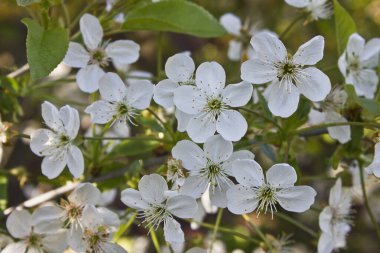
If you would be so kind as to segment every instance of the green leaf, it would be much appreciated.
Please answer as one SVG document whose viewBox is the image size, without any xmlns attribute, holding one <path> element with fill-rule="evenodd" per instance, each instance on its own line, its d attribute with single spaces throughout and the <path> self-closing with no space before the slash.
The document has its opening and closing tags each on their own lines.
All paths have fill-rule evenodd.
<svg viewBox="0 0 380 253">
<path fill-rule="evenodd" d="M 354 21 L 350 15 L 341 5 L 338 0 L 334 0 L 335 25 L 337 42 L 338 52 L 340 54 L 342 54 L 345 48 L 349 38 L 351 34 L 355 33 L 357 31 L 355 22 Z"/>
<path fill-rule="evenodd" d="M 113 148 L 113 149 L 109 155 L 111 156 L 120 155 L 124 157 L 133 156 L 144 154 L 150 152 L 155 149 L 159 146 L 159 142 L 155 141 L 148 141 L 141 139 L 143 140 L 127 140 L 123 141 L 119 144 Z"/>
<path fill-rule="evenodd" d="M 20 6 L 25 7 L 32 4 L 39 3 L 42 1 L 40 0 L 17 0 L 17 4 Z"/>
<path fill-rule="evenodd" d="M 141 30 L 160 31 L 181 33 L 201 37 L 216 37 L 224 35 L 226 31 L 210 13 L 202 7 L 189 1 L 171 0 L 167 0 L 145 5 L 132 9 L 127 15 L 123 27 L 124 29 L 133 31 L 136 30 Z"/>
<path fill-rule="evenodd" d="M 39 25 L 36 21 L 29 19 L 23 19 L 22 22 L 27 26 L 28 30 L 27 40 L 26 44 L 28 61 L 30 68 L 32 79 L 35 80 L 42 78 L 48 75 L 63 59 L 65 55 L 68 48 L 69 37 L 67 31 L 63 28 L 59 28 L 57 27 L 45 29 Z"/>
<path fill-rule="evenodd" d="M 362 97 L 358 97 L 355 91 L 354 86 L 350 85 L 346 85 L 345 88 L 346 91 L 350 99 L 351 97 L 353 100 L 354 101 L 364 109 L 366 110 L 375 117 L 380 116 L 380 104 L 378 101 L 370 99 L 367 99 Z"/>
</svg>

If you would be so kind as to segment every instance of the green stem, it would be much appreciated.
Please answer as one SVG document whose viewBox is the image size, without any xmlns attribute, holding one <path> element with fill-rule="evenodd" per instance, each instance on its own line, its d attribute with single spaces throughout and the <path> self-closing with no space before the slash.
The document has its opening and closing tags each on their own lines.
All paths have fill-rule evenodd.
<svg viewBox="0 0 380 253">
<path fill-rule="evenodd" d="M 292 21 L 284 31 L 280 34 L 279 38 L 280 40 L 284 38 L 285 36 L 297 23 L 304 18 L 305 15 L 301 15 L 299 16 Z"/>
<path fill-rule="evenodd" d="M 167 127 L 165 123 L 152 109 L 148 108 L 146 110 L 153 115 L 155 119 L 159 122 L 163 129 L 171 136 L 172 140 L 175 140 L 175 138 L 174 134 L 171 129 Z"/>
<path fill-rule="evenodd" d="M 136 218 L 137 214 L 137 212 L 135 212 L 127 222 L 126 224 L 122 224 L 120 227 L 119 232 L 118 230 L 113 239 L 113 241 L 117 242 L 122 235 L 131 227 Z"/>
<path fill-rule="evenodd" d="M 161 251 L 157 236 L 155 230 L 152 228 L 150 228 L 150 232 L 149 232 L 151 236 L 152 241 L 157 253 L 161 253 Z"/>
<path fill-rule="evenodd" d="M 101 140 L 122 140 L 139 141 L 152 141 L 165 142 L 169 142 L 162 139 L 151 137 L 153 138 L 147 137 L 109 137 L 99 136 L 91 137 L 83 136 L 83 139 L 86 140 L 92 141 Z"/>
<path fill-rule="evenodd" d="M 380 229 L 378 224 L 373 213 L 371 208 L 369 204 L 368 198 L 365 187 L 364 172 L 362 166 L 360 166 L 360 176 L 361 186 L 363 194 L 364 203 L 371 221 L 375 229 L 377 235 L 380 240 Z"/>
<path fill-rule="evenodd" d="M 63 11 L 66 22 L 66 27 L 69 28 L 71 26 L 70 21 L 71 23 L 70 14 L 66 5 L 65 0 L 61 0 L 61 4 Z M 70 29 L 69 31 L 69 36 L 70 34 Z"/>
<path fill-rule="evenodd" d="M 292 224 L 301 229 L 313 237 L 316 238 L 318 237 L 317 233 L 315 232 L 311 229 L 302 224 L 296 220 L 284 214 L 278 212 L 277 214 L 275 215 L 282 219 Z"/>
<path fill-rule="evenodd" d="M 272 123 L 274 125 L 279 129 L 281 129 L 281 126 L 274 120 L 265 116 L 261 113 L 256 112 L 247 108 L 241 107 L 237 109 L 240 110 L 251 113 L 252 114 L 263 119 L 268 122 Z"/>
<path fill-rule="evenodd" d="M 157 39 L 157 44 L 156 44 L 158 48 L 157 49 L 157 63 L 156 76 L 158 80 L 159 80 L 161 76 L 161 72 L 163 68 L 162 67 L 162 32 L 158 32 Z"/>
<path fill-rule="evenodd" d="M 271 244 L 267 239 L 267 238 L 262 232 L 258 226 L 253 222 L 251 220 L 249 216 L 245 214 L 246 215 L 243 215 L 244 220 L 246 220 L 256 232 L 262 240 L 266 245 L 270 251 L 271 252 L 273 252 L 273 248 Z"/>
<path fill-rule="evenodd" d="M 349 125 L 354 126 L 362 126 L 369 129 L 373 129 L 380 128 L 380 124 L 375 122 L 339 122 L 337 123 L 330 123 L 324 124 L 308 127 L 302 128 L 294 131 L 293 133 L 298 135 L 307 133 L 313 131 L 326 128 L 328 127 L 341 126 Z"/>
<path fill-rule="evenodd" d="M 223 208 L 219 208 L 217 215 L 216 221 L 215 224 L 213 231 L 212 238 L 210 246 L 210 252 L 213 252 L 213 246 L 216 240 L 217 235 L 221 220 L 223 212 Z"/>
<path fill-rule="evenodd" d="M 17 137 L 28 139 L 31 139 L 30 135 L 25 134 L 21 133 L 17 134 L 14 136 Z"/>
</svg>

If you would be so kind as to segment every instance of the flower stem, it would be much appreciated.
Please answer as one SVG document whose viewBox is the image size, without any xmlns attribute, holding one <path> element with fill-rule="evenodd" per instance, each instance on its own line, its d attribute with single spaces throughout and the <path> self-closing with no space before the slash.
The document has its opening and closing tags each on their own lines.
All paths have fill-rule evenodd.
<svg viewBox="0 0 380 253">
<path fill-rule="evenodd" d="M 308 127 L 303 128 L 296 130 L 293 132 L 294 134 L 303 135 L 307 135 L 312 132 L 317 130 L 327 128 L 327 127 L 342 126 L 348 125 L 355 126 L 363 126 L 364 128 L 375 129 L 380 128 L 380 124 L 375 122 L 338 122 L 336 123 L 330 123 L 324 124 Z"/>
<path fill-rule="evenodd" d="M 150 233 L 152 241 L 157 253 L 161 253 L 161 251 L 157 236 L 155 230 L 152 228 L 150 228 Z"/>
<path fill-rule="evenodd" d="M 281 129 L 281 126 L 274 120 L 265 116 L 261 113 L 256 112 L 247 108 L 241 107 L 237 109 L 240 110 L 251 113 L 252 114 L 263 119 L 268 122 L 272 123 L 274 125 L 279 129 Z"/>
<path fill-rule="evenodd" d="M 315 232 L 311 229 L 307 227 L 301 223 L 291 217 L 284 214 L 278 212 L 276 215 L 277 216 L 282 219 L 292 224 L 301 229 L 313 237 L 316 238 L 318 237 L 317 233 Z"/>
<path fill-rule="evenodd" d="M 273 252 L 273 248 L 271 244 L 267 239 L 266 237 L 260 229 L 255 223 L 251 221 L 250 217 L 246 214 L 243 215 L 244 221 L 245 219 L 256 232 L 268 248 L 270 251 L 268 252 Z"/>
<path fill-rule="evenodd" d="M 212 239 L 210 246 L 210 252 L 214 252 L 211 250 L 213 250 L 213 246 L 216 240 L 217 235 L 221 220 L 223 212 L 223 208 L 219 208 L 218 211 L 216 220 L 215 225 L 213 230 Z"/>
</svg>

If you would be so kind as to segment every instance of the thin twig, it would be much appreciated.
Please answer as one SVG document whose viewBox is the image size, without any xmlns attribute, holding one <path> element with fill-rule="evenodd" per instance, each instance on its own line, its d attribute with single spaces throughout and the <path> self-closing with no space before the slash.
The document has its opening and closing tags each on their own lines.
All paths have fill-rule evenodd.
<svg viewBox="0 0 380 253">
<path fill-rule="evenodd" d="M 14 78 L 20 75 L 21 75 L 29 70 L 29 64 L 26 64 L 24 65 L 18 69 L 8 74 L 7 77 L 12 78 Z"/>
</svg>

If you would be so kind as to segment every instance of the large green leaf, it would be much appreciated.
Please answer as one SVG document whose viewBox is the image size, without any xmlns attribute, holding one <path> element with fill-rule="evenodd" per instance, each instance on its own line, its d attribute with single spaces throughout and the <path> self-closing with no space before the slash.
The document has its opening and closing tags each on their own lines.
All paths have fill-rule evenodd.
<svg viewBox="0 0 380 253">
<path fill-rule="evenodd" d="M 354 21 L 348 12 L 342 7 L 338 1 L 339 0 L 334 0 L 335 25 L 336 32 L 337 44 L 339 54 L 342 54 L 346 46 L 348 39 L 350 35 L 356 32 L 356 25 Z"/>
<path fill-rule="evenodd" d="M 30 68 L 32 79 L 35 80 L 42 78 L 48 75 L 63 59 L 66 53 L 68 46 L 69 39 L 67 31 L 63 28 L 59 28 L 57 27 L 45 29 L 39 25 L 36 21 L 29 19 L 23 19 L 22 22 L 27 26 L 28 30 L 27 40 L 26 44 L 28 61 Z"/>
<path fill-rule="evenodd" d="M 192 35 L 200 37 L 216 37 L 224 35 L 226 31 L 212 15 L 206 10 L 200 6 L 189 1 L 175 0 L 168 0 L 155 3 L 144 5 L 132 10 L 127 14 L 126 19 L 122 27 L 127 30 L 139 30 L 162 31 L 174 32 Z"/>
</svg>

